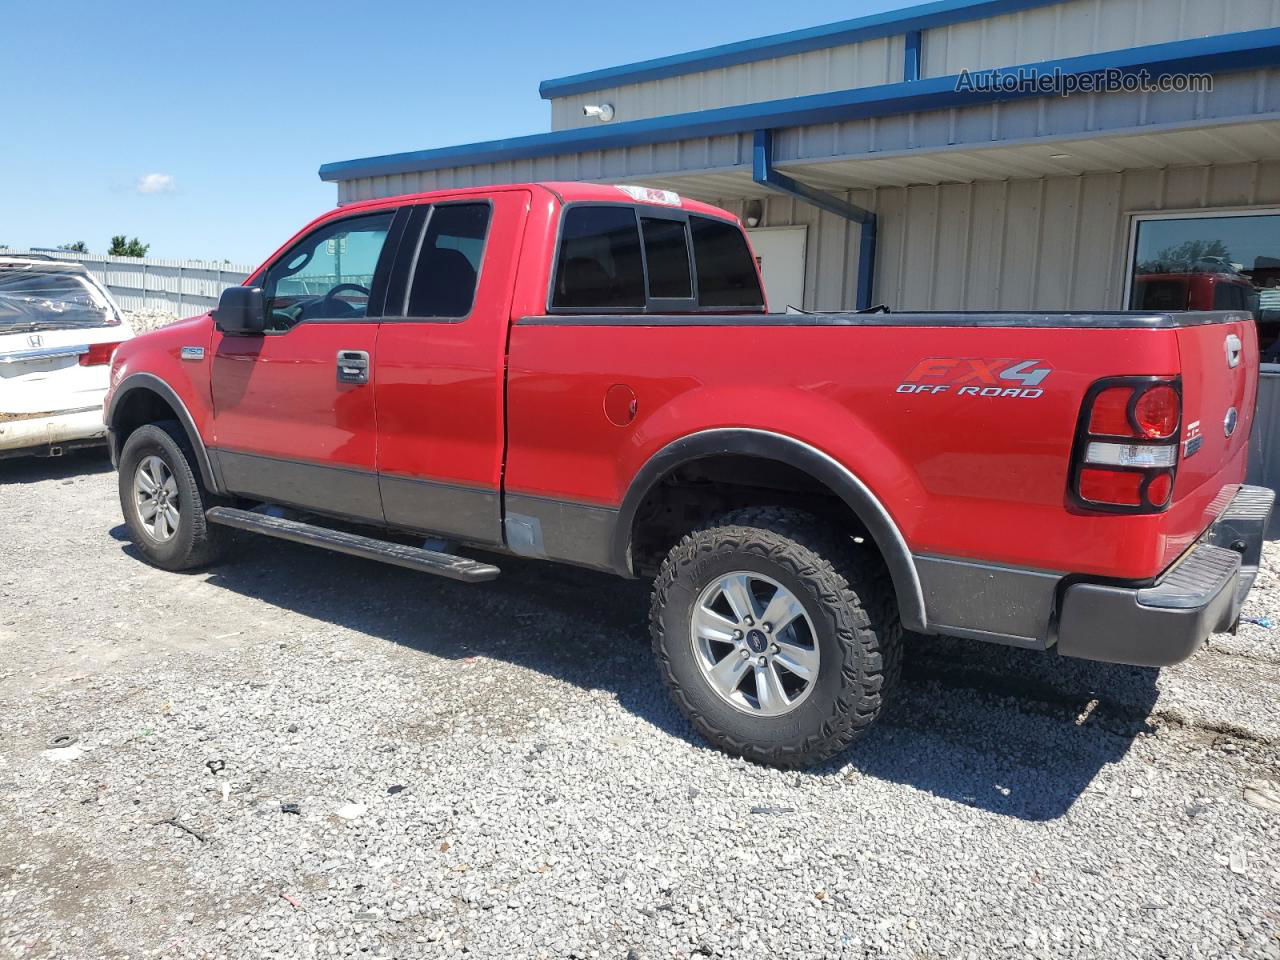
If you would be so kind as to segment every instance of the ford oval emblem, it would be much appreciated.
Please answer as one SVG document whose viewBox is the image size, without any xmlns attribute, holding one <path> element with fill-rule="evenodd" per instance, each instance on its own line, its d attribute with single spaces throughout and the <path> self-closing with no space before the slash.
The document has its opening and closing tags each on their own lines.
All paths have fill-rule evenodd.
<svg viewBox="0 0 1280 960">
<path fill-rule="evenodd" d="M 1231 437 L 1235 431 L 1238 421 L 1238 413 L 1236 407 L 1231 407 L 1227 412 L 1224 418 L 1224 433 L 1226 437 Z"/>
</svg>

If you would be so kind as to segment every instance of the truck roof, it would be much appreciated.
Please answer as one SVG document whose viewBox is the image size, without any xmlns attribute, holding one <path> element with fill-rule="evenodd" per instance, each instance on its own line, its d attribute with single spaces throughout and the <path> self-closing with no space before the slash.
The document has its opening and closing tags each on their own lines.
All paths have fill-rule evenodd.
<svg viewBox="0 0 1280 960">
<path fill-rule="evenodd" d="M 703 214 L 722 219 L 738 219 L 726 210 L 665 190 L 626 184 L 606 184 L 579 182 L 541 181 L 448 189 L 380 198 L 346 204 L 340 208 L 344 213 L 353 210 L 394 205 L 408 201 L 422 202 L 445 196 L 452 197 L 490 194 L 501 191 L 534 189 L 548 191 L 565 204 L 581 202 L 653 204 Z"/>
</svg>

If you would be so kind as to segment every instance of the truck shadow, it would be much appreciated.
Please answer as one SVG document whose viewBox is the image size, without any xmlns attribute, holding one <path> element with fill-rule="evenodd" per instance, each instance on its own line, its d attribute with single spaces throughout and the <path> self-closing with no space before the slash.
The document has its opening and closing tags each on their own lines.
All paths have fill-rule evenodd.
<svg viewBox="0 0 1280 960">
<path fill-rule="evenodd" d="M 1063 816 L 1105 765 L 1119 760 L 1143 731 L 1157 695 L 1154 670 L 1111 666 L 960 640 L 911 637 L 898 698 L 877 727 L 851 750 L 803 775 L 837 780 L 861 775 L 899 783 L 954 801 L 1011 817 L 1042 822 Z M 668 735 L 706 746 L 671 703 L 652 663 L 647 632 L 648 584 L 566 567 L 502 557 L 503 576 L 490 584 L 466 585 L 265 538 L 210 572 L 209 582 L 232 592 L 441 657 L 457 659 L 481 656 L 509 662 L 584 688 L 610 690 L 622 705 Z M 123 527 L 111 532 L 123 540 Z"/>
</svg>

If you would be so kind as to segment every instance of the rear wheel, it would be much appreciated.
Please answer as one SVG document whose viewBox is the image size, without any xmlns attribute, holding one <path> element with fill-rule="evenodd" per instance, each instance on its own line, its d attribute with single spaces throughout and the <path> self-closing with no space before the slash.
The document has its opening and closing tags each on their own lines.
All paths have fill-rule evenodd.
<svg viewBox="0 0 1280 960">
<path fill-rule="evenodd" d="M 216 559 L 225 548 L 228 532 L 208 525 L 205 519 L 210 497 L 201 480 L 190 443 L 180 425 L 173 420 L 141 426 L 129 436 L 122 449 L 119 465 L 119 491 L 123 514 L 132 540 L 151 564 L 169 570 L 183 570 L 204 565 Z"/>
<path fill-rule="evenodd" d="M 655 584 L 651 614 L 653 643 L 663 677 L 675 701 L 698 730 L 717 747 L 755 761 L 783 767 L 806 766 L 834 755 L 862 735 L 877 719 L 900 668 L 901 629 L 891 584 L 878 557 L 860 555 L 849 538 L 838 536 L 809 514 L 783 508 L 751 508 L 724 515 L 708 528 L 687 536 L 669 553 Z"/>
</svg>

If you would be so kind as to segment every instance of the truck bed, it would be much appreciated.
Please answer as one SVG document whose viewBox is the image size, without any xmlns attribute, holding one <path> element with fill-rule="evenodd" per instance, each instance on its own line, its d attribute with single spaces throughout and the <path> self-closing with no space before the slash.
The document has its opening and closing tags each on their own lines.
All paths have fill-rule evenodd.
<svg viewBox="0 0 1280 960">
<path fill-rule="evenodd" d="M 1253 402 L 1225 380 L 1224 337 L 1235 334 L 1244 344 L 1243 364 L 1257 363 L 1248 315 L 1225 313 L 1093 313 L 592 314 L 523 317 L 513 325 L 509 350 L 507 493 L 615 510 L 643 463 L 681 434 L 717 427 L 750 427 L 804 439 L 851 469 L 886 507 L 916 555 L 1138 580 L 1158 575 L 1200 535 L 1243 479 Z M 1083 399 L 1091 384 L 1110 375 L 1182 376 L 1185 424 L 1216 419 L 1179 472 L 1171 505 L 1159 515 L 1119 516 L 1080 511 L 1066 499 L 1068 472 Z M 624 431 L 600 415 L 600 399 L 616 384 L 635 393 L 636 419 Z M 987 381 L 972 359 L 993 370 L 999 362 L 1026 363 L 1022 371 L 1049 370 L 1036 386 Z M 950 380 L 911 379 L 922 360 L 958 360 Z M 1223 412 L 1233 406 L 1240 420 L 1231 438 L 1222 435 Z"/>
</svg>

